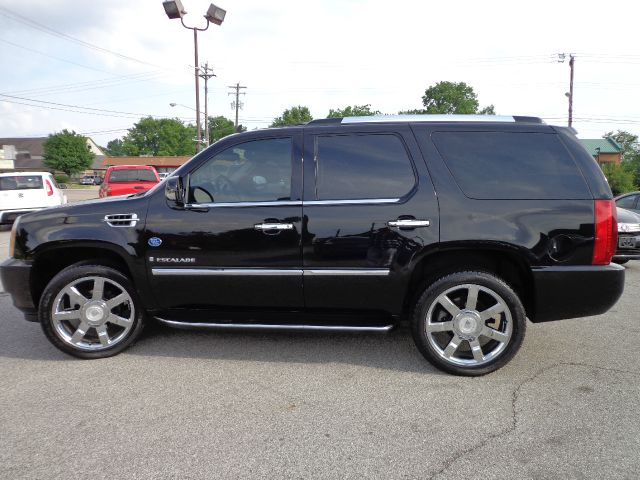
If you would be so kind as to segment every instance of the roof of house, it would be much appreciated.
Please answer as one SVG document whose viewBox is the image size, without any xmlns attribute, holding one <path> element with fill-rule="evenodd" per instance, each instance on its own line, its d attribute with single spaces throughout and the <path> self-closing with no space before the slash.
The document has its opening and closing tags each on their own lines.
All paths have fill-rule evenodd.
<svg viewBox="0 0 640 480">
<path fill-rule="evenodd" d="M 43 145 L 48 137 L 33 137 L 31 138 L 0 138 L 0 145 L 11 145 L 15 146 L 16 152 L 16 157 L 20 152 L 30 153 L 31 157 L 38 157 L 42 158 L 43 154 Z"/>
<path fill-rule="evenodd" d="M 143 156 L 113 157 L 108 156 L 104 157 L 103 164 L 104 167 L 120 165 L 147 165 L 157 167 L 175 167 L 180 166 L 188 161 L 191 157 L 189 156 L 151 156 L 147 157 Z"/>
<path fill-rule="evenodd" d="M 620 153 L 622 150 L 621 146 L 612 138 L 601 138 L 599 139 L 580 139 L 584 146 L 588 149 L 592 156 L 596 156 L 599 153 L 603 154 L 606 153 Z"/>
</svg>

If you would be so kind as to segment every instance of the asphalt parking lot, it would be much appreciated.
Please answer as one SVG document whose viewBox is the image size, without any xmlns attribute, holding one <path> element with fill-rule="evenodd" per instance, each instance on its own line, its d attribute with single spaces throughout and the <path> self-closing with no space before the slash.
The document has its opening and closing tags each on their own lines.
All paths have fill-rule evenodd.
<svg viewBox="0 0 640 480">
<path fill-rule="evenodd" d="M 473 379 L 448 376 L 432 368 L 418 353 L 407 331 L 399 330 L 383 336 L 369 335 L 186 332 L 150 325 L 139 342 L 117 358 L 84 362 L 64 355 L 47 342 L 38 324 L 25 322 L 6 294 L 0 292 L 0 478 L 134 478 L 138 479 L 217 478 L 636 478 L 640 469 L 640 355 L 639 304 L 640 262 L 628 263 L 626 290 L 618 304 L 606 315 L 529 326 L 522 349 L 511 363 L 495 374 Z M 0 251 L 6 255 L 9 232 L 0 232 Z"/>
</svg>

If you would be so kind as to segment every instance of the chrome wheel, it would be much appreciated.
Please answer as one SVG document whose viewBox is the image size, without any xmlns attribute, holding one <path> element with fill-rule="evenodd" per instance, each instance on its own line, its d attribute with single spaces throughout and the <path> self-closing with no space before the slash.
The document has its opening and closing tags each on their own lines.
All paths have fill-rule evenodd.
<svg viewBox="0 0 640 480">
<path fill-rule="evenodd" d="M 431 347 L 441 359 L 452 365 L 469 367 L 487 364 L 501 354 L 509 344 L 513 330 L 513 322 L 510 310 L 504 299 L 493 290 L 477 284 L 462 284 L 447 289 L 434 300 L 427 311 L 424 327 L 427 339 Z"/>
<path fill-rule="evenodd" d="M 98 351 L 107 349 L 116 345 L 125 339 L 133 326 L 136 314 L 132 298 L 124 287 L 116 281 L 100 276 L 86 276 L 73 281 L 64 286 L 55 297 L 51 307 L 51 320 L 55 333 L 61 340 L 75 348 L 86 351 Z"/>
</svg>

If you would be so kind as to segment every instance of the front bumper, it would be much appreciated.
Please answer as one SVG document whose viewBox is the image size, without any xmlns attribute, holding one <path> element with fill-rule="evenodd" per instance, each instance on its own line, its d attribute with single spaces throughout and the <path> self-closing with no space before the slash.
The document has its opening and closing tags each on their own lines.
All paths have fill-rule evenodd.
<svg viewBox="0 0 640 480">
<path fill-rule="evenodd" d="M 0 277 L 5 291 L 11 295 L 14 306 L 23 312 L 26 320 L 33 321 L 37 321 L 37 308 L 32 298 L 30 284 L 31 263 L 23 260 L 9 258 L 0 265 Z"/>
<path fill-rule="evenodd" d="M 532 322 L 541 322 L 589 316 L 605 313 L 617 302 L 624 290 L 625 268 L 619 265 L 612 264 L 603 266 L 533 267 L 533 275 L 535 292 L 534 307 L 530 317 Z"/>
</svg>

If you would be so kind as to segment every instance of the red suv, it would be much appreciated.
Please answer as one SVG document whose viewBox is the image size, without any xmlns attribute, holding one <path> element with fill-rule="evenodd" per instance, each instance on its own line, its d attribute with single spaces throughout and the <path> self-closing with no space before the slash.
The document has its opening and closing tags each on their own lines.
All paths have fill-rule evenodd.
<svg viewBox="0 0 640 480">
<path fill-rule="evenodd" d="M 103 182 L 99 191 L 100 198 L 111 196 L 123 195 L 142 192 L 149 189 L 161 181 L 155 169 L 149 166 L 129 165 L 113 166 L 108 168 Z"/>
</svg>

